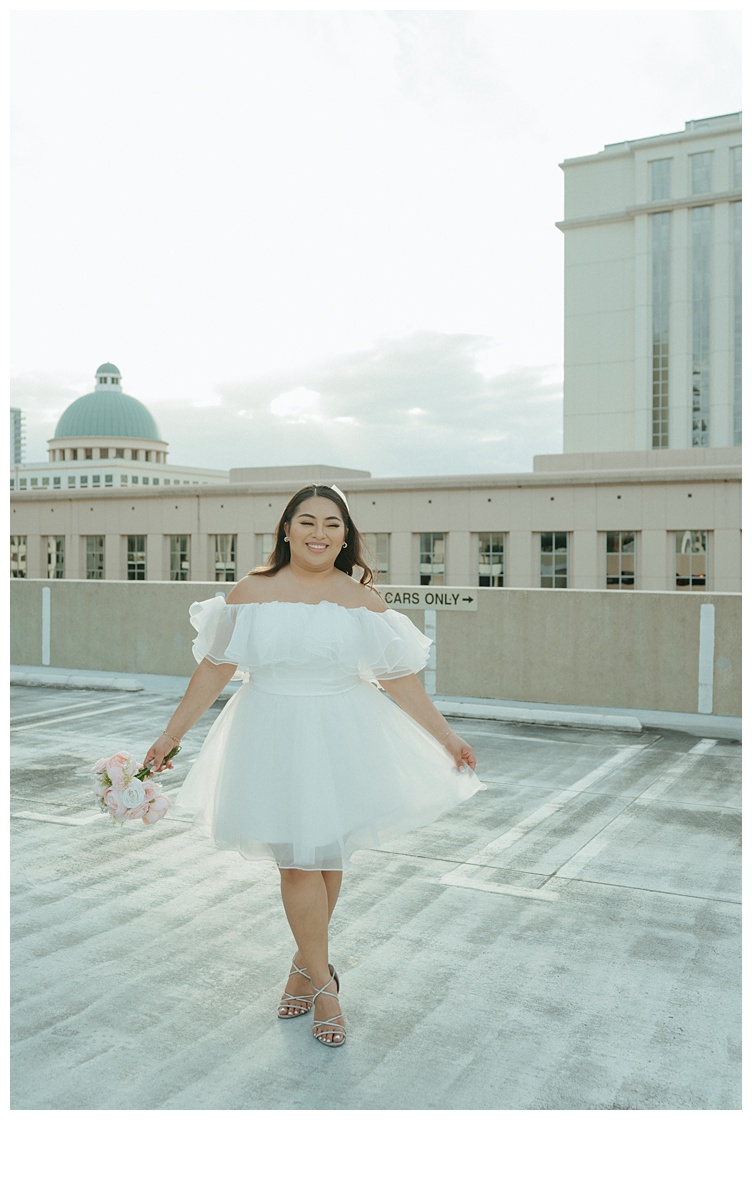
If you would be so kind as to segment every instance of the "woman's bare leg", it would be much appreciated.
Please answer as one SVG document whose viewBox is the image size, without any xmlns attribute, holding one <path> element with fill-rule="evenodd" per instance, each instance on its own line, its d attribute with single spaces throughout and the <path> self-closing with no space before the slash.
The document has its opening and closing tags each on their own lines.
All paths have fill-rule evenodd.
<svg viewBox="0 0 752 1200">
<path fill-rule="evenodd" d="M 314 987 L 323 987 L 331 977 L 328 964 L 328 930 L 329 918 L 337 898 L 342 872 L 303 871 L 294 869 L 280 869 L 282 899 L 288 921 L 298 948 L 295 957 L 296 964 L 306 970 Z M 324 994 L 316 1000 L 316 1018 L 321 1021 L 339 1014 L 339 1005 L 336 996 Z M 309 985 L 300 975 L 294 975 L 288 982 L 288 991 L 292 994 L 303 994 Z M 326 1040 L 339 1042 L 343 1039 L 334 1026 L 330 1032 L 325 1030 Z M 327 886 L 326 875 L 341 877 L 330 881 Z"/>
<path fill-rule="evenodd" d="M 328 915 L 330 920 L 338 899 L 341 887 L 343 875 L 343 871 L 323 871 L 322 874 L 327 892 L 328 902 Z"/>
</svg>

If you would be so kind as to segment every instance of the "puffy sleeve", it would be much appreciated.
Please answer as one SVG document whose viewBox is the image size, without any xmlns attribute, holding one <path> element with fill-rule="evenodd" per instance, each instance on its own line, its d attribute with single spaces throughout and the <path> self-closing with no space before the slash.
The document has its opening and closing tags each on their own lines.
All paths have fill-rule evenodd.
<svg viewBox="0 0 752 1200">
<path fill-rule="evenodd" d="M 428 661 L 432 641 L 417 629 L 407 616 L 390 609 L 382 613 L 367 613 L 368 621 L 367 635 L 363 640 L 359 670 L 360 676 L 371 681 L 396 679 L 423 670 Z"/>
<path fill-rule="evenodd" d="M 238 616 L 238 606 L 227 605 L 223 596 L 216 596 L 207 600 L 191 604 L 189 611 L 190 621 L 197 633 L 192 645 L 192 650 L 195 660 L 200 663 L 205 657 L 214 664 L 229 663 L 238 666 L 240 661 L 236 646 L 232 644 Z M 237 679 L 246 678 L 247 672 L 241 671 L 234 674 L 233 678 Z"/>
</svg>

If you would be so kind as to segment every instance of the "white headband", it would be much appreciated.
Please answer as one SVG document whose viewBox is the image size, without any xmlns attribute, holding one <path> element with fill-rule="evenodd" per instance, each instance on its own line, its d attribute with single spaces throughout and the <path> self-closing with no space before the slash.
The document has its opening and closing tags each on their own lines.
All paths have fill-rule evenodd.
<svg viewBox="0 0 752 1200">
<path fill-rule="evenodd" d="M 337 493 L 341 498 L 345 505 L 346 510 L 347 510 L 349 514 L 349 505 L 346 497 L 339 487 L 334 484 L 328 485 L 330 489 Z"/>
</svg>

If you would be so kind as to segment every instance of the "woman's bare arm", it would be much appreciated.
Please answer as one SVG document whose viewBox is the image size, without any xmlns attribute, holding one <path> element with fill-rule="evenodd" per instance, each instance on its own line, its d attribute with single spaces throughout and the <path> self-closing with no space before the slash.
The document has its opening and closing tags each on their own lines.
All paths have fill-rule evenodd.
<svg viewBox="0 0 752 1200">
<path fill-rule="evenodd" d="M 392 680 L 379 680 L 380 684 L 401 708 L 441 743 L 453 758 L 458 769 L 466 762 L 474 770 L 476 763 L 476 758 L 470 746 L 452 730 L 446 719 L 433 704 L 416 675 L 412 674 Z"/>
<path fill-rule="evenodd" d="M 150 766 L 154 772 L 159 772 L 165 767 L 172 768 L 172 761 L 164 763 L 165 756 L 200 718 L 218 697 L 237 669 L 235 665 L 230 663 L 214 664 L 207 659 L 203 659 L 194 672 L 182 700 L 169 720 L 166 727 L 171 737 L 161 735 L 145 754 L 144 764 Z"/>
</svg>

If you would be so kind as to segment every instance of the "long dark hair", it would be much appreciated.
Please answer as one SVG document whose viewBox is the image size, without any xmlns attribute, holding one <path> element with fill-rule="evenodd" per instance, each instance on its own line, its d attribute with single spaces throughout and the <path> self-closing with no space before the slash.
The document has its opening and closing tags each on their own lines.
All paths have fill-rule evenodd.
<svg viewBox="0 0 752 1200">
<path fill-rule="evenodd" d="M 362 571 L 359 582 L 365 586 L 370 586 L 375 575 L 364 559 L 365 546 L 362 539 L 341 496 L 328 485 L 312 484 L 299 489 L 288 501 L 275 530 L 275 543 L 271 554 L 263 567 L 255 569 L 252 573 L 273 576 L 290 562 L 290 550 L 289 543 L 285 541 L 285 525 L 290 523 L 294 514 L 301 503 L 313 496 L 320 496 L 334 502 L 339 509 L 345 525 L 347 545 L 343 547 L 334 563 L 335 567 L 351 577 L 355 567 Z"/>
</svg>

